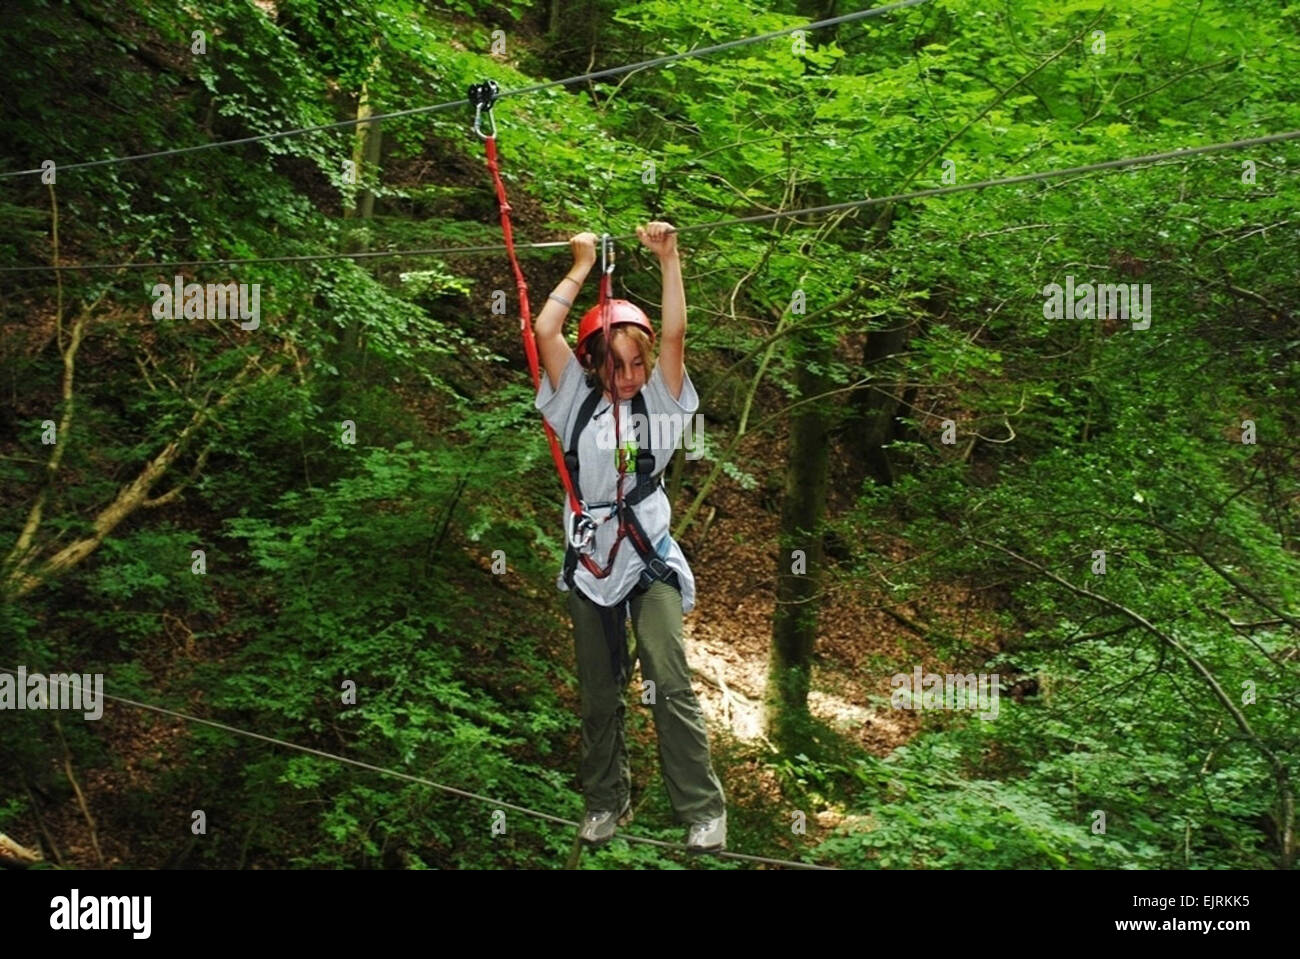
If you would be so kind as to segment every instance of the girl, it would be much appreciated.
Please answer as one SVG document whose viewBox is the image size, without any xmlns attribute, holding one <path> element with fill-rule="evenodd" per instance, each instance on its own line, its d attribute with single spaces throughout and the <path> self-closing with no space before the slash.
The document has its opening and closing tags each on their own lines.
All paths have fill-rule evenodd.
<svg viewBox="0 0 1300 959">
<path fill-rule="evenodd" d="M 574 264 L 534 321 L 536 344 L 545 371 L 535 403 L 567 449 L 570 474 L 594 521 L 594 549 L 580 552 L 571 545 L 557 587 L 569 591 L 568 606 L 573 621 L 582 715 L 581 779 L 587 808 L 580 838 L 593 845 L 605 842 L 631 818 L 630 775 L 624 741 L 624 688 L 630 673 L 625 630 L 629 609 L 646 688 L 642 699 L 652 708 L 664 780 L 677 821 L 689 825 L 685 842 L 693 852 L 725 849 L 725 795 L 711 766 L 706 728 L 691 682 L 682 639 L 682 615 L 694 607 L 695 579 L 679 546 L 669 537 L 670 505 L 658 478 L 670 461 L 686 420 L 698 409 L 698 397 L 684 366 L 685 302 L 675 231 L 668 222 L 651 222 L 637 230 L 640 241 L 658 256 L 663 276 L 663 309 L 658 364 L 651 354 L 655 330 L 639 307 L 625 300 L 611 300 L 610 342 L 606 344 L 598 306 L 582 318 L 576 356 L 561 332 L 573 296 L 596 261 L 594 232 L 571 237 Z M 636 430 L 633 413 L 670 425 L 665 431 Z M 620 482 L 628 532 L 620 538 L 617 505 Z M 618 398 L 620 437 L 613 437 L 613 402 Z"/>
</svg>

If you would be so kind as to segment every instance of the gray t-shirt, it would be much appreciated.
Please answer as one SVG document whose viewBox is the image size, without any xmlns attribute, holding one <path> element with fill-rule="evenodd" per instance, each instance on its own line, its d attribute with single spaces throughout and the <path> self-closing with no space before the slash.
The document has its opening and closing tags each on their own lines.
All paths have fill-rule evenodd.
<svg viewBox="0 0 1300 959">
<path fill-rule="evenodd" d="M 689 418 L 698 410 L 699 398 L 686 372 L 679 399 L 672 398 L 657 363 L 642 391 L 653 428 L 641 430 L 653 446 L 656 474 L 667 468 Z M 611 503 L 616 499 L 617 463 L 612 434 L 612 407 L 603 395 L 588 426 L 582 431 L 578 446 L 580 483 L 586 504 Z M 672 508 L 662 486 L 632 508 L 660 556 L 678 574 L 684 613 L 692 610 L 695 600 L 695 580 L 680 546 L 669 535 Z M 567 448 L 580 407 L 590 392 L 582 367 L 572 355 L 556 390 L 543 370 L 535 405 L 558 435 L 562 450 Z M 575 571 L 575 584 L 591 599 L 604 606 L 616 605 L 637 583 L 645 565 L 628 536 L 623 539 L 610 575 L 598 580 L 579 562 Z M 600 523 L 596 531 L 592 559 L 603 568 L 617 536 L 617 517 L 602 522 L 613 510 L 592 508 L 592 516 Z M 620 406 L 620 431 L 625 442 L 635 442 L 637 436 L 629 400 Z M 635 489 L 637 480 L 633 458 L 624 475 L 623 492 L 625 499 Z M 566 495 L 562 512 L 565 543 L 570 511 Z M 568 591 L 562 571 L 557 578 L 557 589 Z"/>
</svg>

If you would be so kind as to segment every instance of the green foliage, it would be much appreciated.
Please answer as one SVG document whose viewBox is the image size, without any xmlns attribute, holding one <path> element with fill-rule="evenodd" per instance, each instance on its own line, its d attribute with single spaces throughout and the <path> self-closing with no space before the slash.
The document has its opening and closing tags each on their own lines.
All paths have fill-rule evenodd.
<svg viewBox="0 0 1300 959">
<path fill-rule="evenodd" d="M 897 398 L 903 434 L 887 445 L 894 485 L 865 484 L 828 524 L 855 547 L 834 575 L 870 602 L 924 602 L 955 582 L 1006 591 L 959 626 L 932 617 L 924 651 L 1005 677 L 998 720 L 926 715 L 921 734 L 883 760 L 843 744 L 774 761 L 787 794 L 851 816 L 816 852 L 826 862 L 868 868 L 1252 868 L 1277 864 L 1278 767 L 1295 781 L 1294 632 L 1288 624 L 1233 627 L 1299 609 L 1293 450 L 1297 426 L 1295 143 L 1135 170 L 914 200 L 801 225 L 782 220 L 684 234 L 693 371 L 716 422 L 734 426 L 760 359 L 774 343 L 748 422 L 772 431 L 723 458 L 734 490 L 776 489 L 775 444 L 807 370 L 829 382 L 839 452 L 854 460 L 864 396 Z M 577 727 L 566 625 L 551 587 L 561 558 L 558 487 L 521 360 L 514 279 L 504 262 L 428 256 L 61 274 L 64 329 L 100 295 L 75 366 L 74 417 L 35 542 L 42 558 L 94 532 L 103 508 L 178 436 L 185 447 L 150 495 L 193 479 L 169 503 L 125 516 L 82 561 L 19 600 L 0 603 L 0 661 L 105 669 L 114 691 L 560 815 L 576 816 Z M 577 87 L 502 99 L 496 109 L 503 166 L 521 243 L 631 227 L 650 218 L 693 223 L 939 186 L 949 166 L 957 184 L 1300 128 L 1297 9 L 1259 1 L 1109 5 L 1103 54 L 1090 34 L 1098 3 L 939 1 L 893 15 L 757 45 Z M 486 76 L 511 89 L 588 69 L 588 31 L 602 37 L 593 69 L 794 25 L 799 16 L 736 0 L 701 8 L 674 0 L 559 11 L 555 35 L 540 36 L 533 6 L 402 0 L 224 0 L 188 9 L 138 0 L 113 7 L 25 0 L 4 35 L 4 170 L 149 152 L 355 119 L 362 96 L 380 113 L 453 100 Z M 462 109 L 385 119 L 380 164 L 361 173 L 376 201 L 373 219 L 344 217 L 354 126 L 58 174 L 61 262 L 263 257 L 497 244 L 501 235 L 481 147 Z M 506 837 L 490 835 L 488 805 L 213 729 L 148 716 L 126 732 L 68 729 L 75 764 L 119 773 L 121 744 L 146 731 L 169 745 L 133 753 L 148 783 L 114 794 L 102 827 L 139 838 L 129 866 L 501 868 L 564 862 L 571 836 L 511 814 Z M 52 275 L 7 273 L 0 311 L 0 560 L 10 552 L 45 481 L 41 423 L 65 411 Z M 150 289 L 180 271 L 188 280 L 261 284 L 262 327 L 152 317 Z M 1045 316 L 1042 288 L 1065 278 L 1152 284 L 1152 326 Z M 66 800 L 61 743 L 47 717 L 27 716 L 0 743 L 0 778 Z M 51 262 L 50 191 L 30 176 L 7 182 L 0 265 Z M 660 278 L 642 249 L 621 248 L 616 292 L 655 308 Z M 733 810 L 733 847 L 781 854 L 790 838 L 754 810 Z M 582 868 L 682 868 L 655 848 L 615 841 Z M 221 829 L 188 847 L 163 812 L 196 798 Z M 565 263 L 524 255 L 534 311 Z M 865 370 L 862 339 L 903 328 L 903 346 Z M 0 793 L 0 828 L 28 816 L 26 794 Z M 646 833 L 677 839 L 657 793 Z M 730 448 L 722 427 L 706 436 L 706 464 Z M 1246 732 L 1205 678 L 1208 671 L 1250 722 Z M 775 335 L 797 289 L 808 309 Z M 495 550 L 508 558 L 506 578 L 483 570 Z M 495 28 L 507 30 L 508 56 L 490 54 Z M 495 290 L 506 291 L 510 316 L 490 312 Z M 205 550 L 207 574 L 191 572 L 191 550 Z M 1009 685 L 1033 680 L 1039 692 L 1012 698 Z M 193 30 L 206 32 L 207 54 L 190 53 Z M 712 536 L 738 541 L 723 515 Z"/>
</svg>

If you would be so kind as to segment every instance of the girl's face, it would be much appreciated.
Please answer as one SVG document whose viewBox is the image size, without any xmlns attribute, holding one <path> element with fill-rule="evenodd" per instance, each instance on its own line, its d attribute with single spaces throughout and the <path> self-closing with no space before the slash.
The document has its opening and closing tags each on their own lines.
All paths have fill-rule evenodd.
<svg viewBox="0 0 1300 959">
<path fill-rule="evenodd" d="M 614 358 L 614 387 L 617 391 L 617 396 L 620 401 L 627 400 L 634 396 L 646 383 L 646 377 L 643 359 L 634 340 L 630 336 L 614 334 L 611 338 L 611 345 Z"/>
</svg>

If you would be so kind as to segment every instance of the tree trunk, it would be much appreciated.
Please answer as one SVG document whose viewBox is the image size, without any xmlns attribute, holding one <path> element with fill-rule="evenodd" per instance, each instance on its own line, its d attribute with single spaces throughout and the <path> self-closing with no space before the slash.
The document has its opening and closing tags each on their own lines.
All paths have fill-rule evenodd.
<svg viewBox="0 0 1300 959">
<path fill-rule="evenodd" d="M 900 404 L 894 397 L 896 384 L 891 383 L 880 390 L 864 390 L 858 393 L 853 404 L 857 411 L 856 419 L 850 430 L 858 449 L 858 453 L 868 475 L 879 485 L 892 485 L 895 475 L 884 446 L 897 437 L 898 424 L 896 418 L 900 411 Z M 906 349 L 912 327 L 901 320 L 891 328 L 869 332 L 863 351 L 863 366 L 865 374 L 880 373 L 890 358 Z"/>
<path fill-rule="evenodd" d="M 881 388 L 858 391 L 849 402 L 854 414 L 848 424 L 847 444 L 853 464 L 850 480 L 857 487 L 867 475 L 881 485 L 892 485 L 897 475 L 884 446 L 902 435 L 903 425 L 896 419 L 905 407 L 896 399 L 903 390 L 903 384 L 885 379 L 888 370 L 897 367 L 897 362 L 890 358 L 906 351 L 917 331 L 916 324 L 901 316 L 896 319 L 886 319 L 887 328 L 869 332 L 862 354 L 862 373 L 876 378 Z M 893 219 L 893 208 L 880 211 L 869 229 L 876 246 L 886 246 Z"/>
<path fill-rule="evenodd" d="M 797 751 L 807 741 L 809 716 L 807 703 L 817 628 L 817 595 L 821 588 L 824 551 L 821 530 L 827 493 L 829 424 L 824 401 L 813 401 L 798 407 L 792 418 L 777 560 L 777 596 L 765 699 L 764 730 L 774 745 L 786 752 Z M 796 356 L 797 381 L 801 397 L 816 396 L 829 388 L 823 372 L 831 358 L 830 343 L 820 340 L 814 331 L 792 337 Z"/>
<path fill-rule="evenodd" d="M 351 157 L 357 185 L 351 202 L 344 207 L 344 219 L 366 221 L 373 219 L 375 195 L 368 185 L 376 177 L 381 154 L 382 136 L 381 121 L 358 123 L 355 132 Z M 360 362 L 362 347 L 362 329 L 359 321 L 354 320 L 344 329 L 341 340 L 332 351 L 331 361 L 339 373 L 336 383 L 325 392 L 325 407 L 333 407 L 341 400 L 344 382 L 351 379 Z M 363 121 L 375 114 L 375 106 L 371 94 L 371 86 L 381 66 L 381 55 L 376 52 L 360 91 L 356 118 Z M 360 227 L 346 242 L 347 252 L 364 252 L 369 246 L 367 227 Z M 378 51 L 379 40 L 376 36 L 373 45 Z"/>
<path fill-rule="evenodd" d="M 375 194 L 368 186 L 372 170 L 377 170 L 382 142 L 382 121 L 377 120 L 358 124 L 355 130 L 352 158 L 358 187 L 355 193 L 353 203 L 345 208 L 344 218 L 368 220 L 373 217 Z M 357 120 L 366 120 L 375 114 L 374 105 L 371 99 L 370 84 L 380 65 L 380 57 L 376 56 L 370 67 L 370 78 L 362 85 L 356 116 Z"/>
</svg>

